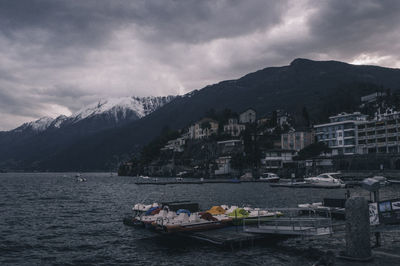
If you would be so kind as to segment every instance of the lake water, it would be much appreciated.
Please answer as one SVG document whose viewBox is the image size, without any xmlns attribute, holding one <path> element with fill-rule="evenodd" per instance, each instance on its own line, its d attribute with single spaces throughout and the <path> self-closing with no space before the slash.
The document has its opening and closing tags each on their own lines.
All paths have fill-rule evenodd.
<svg viewBox="0 0 400 266">
<path fill-rule="evenodd" d="M 191 241 L 170 239 L 142 229 L 125 226 L 122 222 L 122 218 L 131 212 L 132 206 L 146 195 L 149 195 L 149 201 L 190 200 L 198 202 L 203 209 L 219 204 L 238 205 L 248 205 L 256 207 L 295 207 L 300 203 L 321 201 L 323 197 L 344 197 L 345 190 L 271 188 L 267 183 L 182 185 L 152 186 L 138 186 L 134 184 L 137 178 L 112 176 L 108 173 L 86 173 L 82 175 L 88 182 L 76 182 L 73 173 L 8 173 L 0 175 L 0 265 L 75 265 L 79 264 L 90 265 L 245 265 L 310 265 L 316 260 L 285 244 L 273 241 L 238 250 L 233 251 Z M 390 188 L 380 195 L 388 197 L 399 197 L 400 193 L 395 189 Z M 350 192 L 354 194 L 369 195 L 357 187 Z M 332 247 L 325 243 L 331 241 L 320 241 L 316 245 Z"/>
</svg>

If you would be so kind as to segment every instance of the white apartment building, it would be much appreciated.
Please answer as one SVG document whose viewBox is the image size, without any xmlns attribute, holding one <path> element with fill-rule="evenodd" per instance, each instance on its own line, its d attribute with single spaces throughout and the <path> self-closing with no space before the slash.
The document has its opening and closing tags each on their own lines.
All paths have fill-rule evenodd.
<svg viewBox="0 0 400 266">
<path fill-rule="evenodd" d="M 358 147 L 357 152 L 360 154 L 383 153 L 400 153 L 400 113 L 389 109 L 384 113 L 377 113 L 375 119 L 358 125 L 357 130 L 357 141 Z"/>
<path fill-rule="evenodd" d="M 334 116 L 329 117 L 330 122 L 325 124 L 315 125 L 315 134 L 318 142 L 324 142 L 332 151 L 332 155 L 349 155 L 357 153 L 358 140 L 357 131 L 357 126 L 366 122 L 368 116 L 364 115 L 359 112 L 355 112 L 350 114 L 344 112 Z"/>
</svg>

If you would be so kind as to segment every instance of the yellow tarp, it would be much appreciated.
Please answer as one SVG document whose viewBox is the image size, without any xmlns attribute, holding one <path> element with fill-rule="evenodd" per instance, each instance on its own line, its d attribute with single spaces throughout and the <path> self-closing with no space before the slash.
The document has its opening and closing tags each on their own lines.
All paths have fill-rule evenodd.
<svg viewBox="0 0 400 266">
<path fill-rule="evenodd" d="M 224 209 L 220 206 L 214 206 L 209 210 L 207 212 L 213 215 L 225 214 L 224 213 L 226 212 L 225 209 Z"/>
<path fill-rule="evenodd" d="M 231 213 L 227 215 L 234 218 L 245 218 L 249 216 L 249 213 L 245 210 L 241 208 L 238 208 L 236 209 Z"/>
</svg>

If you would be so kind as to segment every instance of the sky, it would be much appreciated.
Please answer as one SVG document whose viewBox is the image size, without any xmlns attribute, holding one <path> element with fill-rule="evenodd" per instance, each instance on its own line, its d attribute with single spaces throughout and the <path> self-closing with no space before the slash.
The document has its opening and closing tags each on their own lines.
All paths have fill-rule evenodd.
<svg viewBox="0 0 400 266">
<path fill-rule="evenodd" d="M 400 69 L 400 1 L 394 0 L 278 0 L 229 0 L 154 0 L 23 0 L 0 0 L 0 130 L 10 130 L 25 122 L 35 120 L 44 116 L 70 115 L 86 105 L 104 98 L 134 96 L 159 96 L 183 94 L 223 80 L 238 78 L 246 74 L 266 67 L 288 65 L 293 59 L 301 57 L 317 60 L 336 60 L 357 64 L 371 64 Z"/>
</svg>

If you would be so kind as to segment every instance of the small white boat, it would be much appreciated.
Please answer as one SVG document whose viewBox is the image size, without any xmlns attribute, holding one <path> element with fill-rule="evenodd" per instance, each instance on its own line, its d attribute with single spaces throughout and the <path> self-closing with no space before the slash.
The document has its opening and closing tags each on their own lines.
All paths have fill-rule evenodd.
<svg viewBox="0 0 400 266">
<path fill-rule="evenodd" d="M 273 173 L 263 173 L 261 177 L 258 179 L 261 181 L 273 182 L 277 182 L 281 179 L 280 178 L 277 174 Z"/>
<path fill-rule="evenodd" d="M 145 176 L 141 175 L 140 177 L 143 179 L 149 179 L 149 176 Z"/>
<path fill-rule="evenodd" d="M 84 182 L 88 181 L 84 178 L 80 176 L 76 178 L 76 181 L 79 182 Z"/>
<path fill-rule="evenodd" d="M 388 179 L 382 176 L 373 176 L 372 178 L 378 181 L 381 187 L 384 186 L 386 186 L 390 184 L 391 183 L 387 180 Z"/>
<path fill-rule="evenodd" d="M 344 182 L 340 179 L 339 180 L 338 175 L 340 175 L 340 173 L 324 173 L 314 177 L 304 178 L 304 182 L 305 181 L 308 183 L 319 185 L 330 186 L 336 186 L 343 187 L 345 186 Z"/>
</svg>

